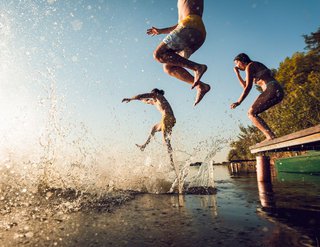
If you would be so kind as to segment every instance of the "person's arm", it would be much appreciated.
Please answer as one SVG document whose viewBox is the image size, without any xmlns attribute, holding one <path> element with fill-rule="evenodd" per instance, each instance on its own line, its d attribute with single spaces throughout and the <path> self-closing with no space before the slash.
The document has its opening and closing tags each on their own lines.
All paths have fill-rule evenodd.
<svg viewBox="0 0 320 247">
<path fill-rule="evenodd" d="M 167 34 L 174 30 L 178 25 L 178 24 L 175 25 L 171 27 L 163 28 L 150 27 L 152 28 L 147 29 L 147 34 L 153 36 L 161 34 Z"/>
<path fill-rule="evenodd" d="M 155 104 L 155 100 L 150 98 L 146 99 L 141 99 L 142 102 L 148 104 L 154 105 Z"/>
<path fill-rule="evenodd" d="M 240 74 L 239 68 L 238 67 L 234 67 L 234 72 L 235 72 L 237 77 L 239 81 L 241 86 L 244 88 L 245 88 L 246 83 L 245 79 L 244 81 Z"/>
<path fill-rule="evenodd" d="M 154 94 L 152 93 L 148 93 L 144 94 L 141 94 L 134 96 L 131 98 L 125 98 L 121 101 L 127 103 L 133 100 L 144 100 L 148 99 L 152 98 L 150 99 L 154 98 Z"/>
<path fill-rule="evenodd" d="M 233 109 L 240 105 L 247 96 L 249 93 L 252 87 L 253 83 L 252 69 L 251 66 L 253 65 L 248 65 L 246 69 L 246 81 L 244 81 L 244 88 L 243 92 L 239 98 L 238 101 L 232 104 L 231 105 L 231 109 Z"/>
</svg>

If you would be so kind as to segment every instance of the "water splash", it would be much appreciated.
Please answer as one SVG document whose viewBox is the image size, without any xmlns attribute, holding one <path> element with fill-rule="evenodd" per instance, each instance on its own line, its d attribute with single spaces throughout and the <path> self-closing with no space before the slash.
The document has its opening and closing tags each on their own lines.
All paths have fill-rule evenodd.
<svg viewBox="0 0 320 247">
<path fill-rule="evenodd" d="M 212 137 L 208 139 L 200 142 L 196 146 L 191 153 L 181 150 L 177 149 L 176 152 L 182 154 L 185 158 L 184 162 L 180 162 L 179 166 L 180 174 L 179 172 L 180 185 L 178 179 L 175 180 L 171 187 L 169 192 L 174 192 L 177 186 L 182 186 L 177 191 L 184 191 L 187 193 L 212 193 L 216 192 L 214 178 L 213 174 L 214 172 L 213 166 L 214 162 L 213 158 L 225 145 L 229 143 L 228 139 L 222 138 L 218 138 Z M 201 152 L 201 156 L 206 158 L 199 162 L 196 162 L 201 166 L 196 174 L 189 174 L 190 166 L 193 162 L 194 158 L 198 156 Z"/>
<path fill-rule="evenodd" d="M 0 123 L 0 151 L 1 155 L 0 168 L 2 175 L 0 179 L 0 202 L 8 212 L 17 206 L 32 205 L 41 197 L 46 202 L 56 195 L 60 195 L 61 210 L 77 210 L 90 201 L 85 199 L 91 197 L 91 201 L 100 202 L 115 192 L 124 191 L 131 191 L 155 193 L 164 193 L 176 190 L 175 175 L 162 143 L 153 143 L 144 154 L 135 149 L 134 145 L 120 149 L 112 143 L 99 141 L 85 122 L 79 121 L 74 117 L 79 109 L 71 106 L 66 88 L 70 85 L 60 77 L 67 62 L 73 63 L 79 61 L 74 59 L 68 60 L 68 51 L 65 44 L 65 29 L 74 28 L 72 15 L 66 19 L 60 18 L 62 14 L 57 10 L 56 1 L 49 1 L 40 5 L 34 1 L 20 1 L 17 6 L 12 3 L 2 4 L 0 16 L 0 80 L 0 113 L 7 118 Z M 174 159 L 179 171 L 180 184 L 177 188 L 180 192 L 199 179 L 190 177 L 189 166 L 200 152 L 202 157 L 207 157 L 201 162 L 210 163 L 221 145 L 221 141 L 211 139 L 200 143 L 190 154 L 174 149 Z M 211 176 L 213 167 L 207 165 L 208 169 L 200 169 L 203 179 L 195 184 L 215 187 Z M 73 31 L 80 32 L 87 24 L 82 22 L 81 27 Z M 24 20 L 30 25 L 30 30 L 24 29 Z M 64 197 L 63 195 L 73 192 L 75 197 Z M 88 68 L 82 68 L 86 77 L 88 76 Z"/>
</svg>

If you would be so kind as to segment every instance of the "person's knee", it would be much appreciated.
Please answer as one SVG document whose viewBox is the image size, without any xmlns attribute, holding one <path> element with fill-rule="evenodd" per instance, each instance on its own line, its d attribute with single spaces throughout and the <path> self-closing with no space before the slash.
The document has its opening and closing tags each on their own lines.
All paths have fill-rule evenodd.
<svg viewBox="0 0 320 247">
<path fill-rule="evenodd" d="M 158 49 L 156 49 L 153 53 L 153 55 L 154 59 L 161 63 L 165 62 L 163 60 L 163 53 Z"/>
<path fill-rule="evenodd" d="M 164 64 L 163 67 L 164 72 L 170 75 L 172 75 L 174 73 L 174 69 L 173 66 L 166 64 Z"/>
<path fill-rule="evenodd" d="M 247 113 L 249 119 L 252 119 L 256 118 L 257 114 L 255 110 L 252 108 L 251 107 Z"/>
<path fill-rule="evenodd" d="M 157 132 L 161 131 L 161 127 L 157 125 L 156 125 L 152 127 L 151 134 L 153 134 Z"/>
</svg>

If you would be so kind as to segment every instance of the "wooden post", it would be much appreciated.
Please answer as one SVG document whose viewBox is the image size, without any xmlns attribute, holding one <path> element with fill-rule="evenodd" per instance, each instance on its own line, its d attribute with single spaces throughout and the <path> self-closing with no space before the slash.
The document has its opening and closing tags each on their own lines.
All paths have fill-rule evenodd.
<svg viewBox="0 0 320 247">
<path fill-rule="evenodd" d="M 233 170 L 233 163 L 230 163 L 231 174 L 233 175 L 234 171 Z"/>
<path fill-rule="evenodd" d="M 260 156 L 256 156 L 256 162 L 257 180 L 259 182 L 271 182 L 271 174 L 270 163 L 270 159 L 268 156 L 262 155 L 258 155 Z"/>
</svg>

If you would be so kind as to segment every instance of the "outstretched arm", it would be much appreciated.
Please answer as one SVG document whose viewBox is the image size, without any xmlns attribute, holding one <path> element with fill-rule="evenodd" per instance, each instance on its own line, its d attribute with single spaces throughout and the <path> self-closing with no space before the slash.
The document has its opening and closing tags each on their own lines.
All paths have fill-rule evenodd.
<svg viewBox="0 0 320 247">
<path fill-rule="evenodd" d="M 252 66 L 247 66 L 246 71 L 246 79 L 247 80 L 243 81 L 244 84 L 244 88 L 243 92 L 239 98 L 238 101 L 232 104 L 231 105 L 231 109 L 233 109 L 240 105 L 247 96 L 249 93 L 252 87 L 253 83 L 252 69 L 250 67 Z M 240 77 L 242 80 L 241 76 Z"/>
<path fill-rule="evenodd" d="M 163 28 L 150 27 L 152 28 L 147 29 L 147 34 L 153 36 L 161 34 L 167 34 L 174 30 L 178 25 L 178 24 L 175 25 L 171 27 Z"/>
<path fill-rule="evenodd" d="M 142 102 L 148 104 L 154 105 L 155 104 L 155 100 L 153 99 L 147 98 L 149 99 L 141 99 Z"/>
<path fill-rule="evenodd" d="M 145 93 L 147 94 L 141 94 L 134 96 L 131 98 L 125 98 L 121 101 L 127 103 L 133 100 L 143 100 L 150 99 L 154 98 L 154 94 L 150 93 Z"/>
</svg>

